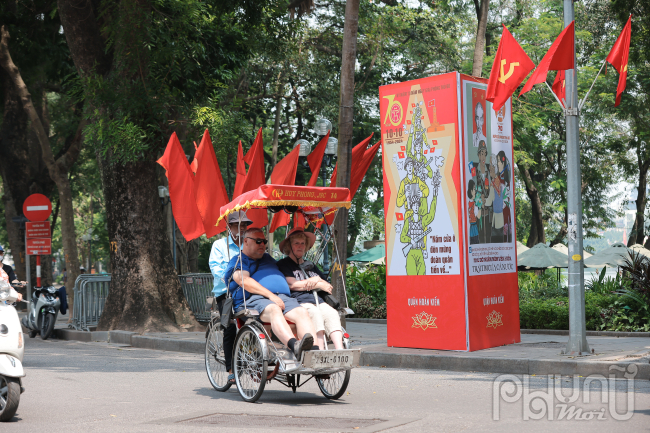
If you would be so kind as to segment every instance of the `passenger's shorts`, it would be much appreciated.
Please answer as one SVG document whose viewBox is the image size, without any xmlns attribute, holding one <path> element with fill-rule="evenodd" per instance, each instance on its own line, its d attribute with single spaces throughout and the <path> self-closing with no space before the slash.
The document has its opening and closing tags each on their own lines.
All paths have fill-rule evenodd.
<svg viewBox="0 0 650 433">
<path fill-rule="evenodd" d="M 251 295 L 246 301 L 246 305 L 248 309 L 253 309 L 257 311 L 261 314 L 268 305 L 274 304 L 274 302 L 267 298 L 261 295 Z M 283 294 L 276 295 L 284 302 L 285 308 L 282 314 L 286 314 L 292 310 L 296 308 L 301 307 L 297 300 L 287 295 Z M 243 309 L 243 305 L 239 309 Z"/>
</svg>

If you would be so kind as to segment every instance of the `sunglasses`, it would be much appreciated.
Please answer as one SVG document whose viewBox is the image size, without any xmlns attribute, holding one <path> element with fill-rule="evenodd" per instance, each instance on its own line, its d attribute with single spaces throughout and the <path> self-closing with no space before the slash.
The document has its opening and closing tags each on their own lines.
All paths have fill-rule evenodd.
<svg viewBox="0 0 650 433">
<path fill-rule="evenodd" d="M 254 240 L 257 245 L 264 243 L 265 246 L 268 242 L 268 240 L 264 239 L 253 238 L 251 237 L 247 237 L 247 239 L 249 239 Z"/>
</svg>

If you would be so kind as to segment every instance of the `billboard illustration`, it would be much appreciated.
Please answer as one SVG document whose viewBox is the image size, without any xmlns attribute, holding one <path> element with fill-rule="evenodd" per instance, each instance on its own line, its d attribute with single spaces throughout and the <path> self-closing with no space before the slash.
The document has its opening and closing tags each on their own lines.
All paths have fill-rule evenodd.
<svg viewBox="0 0 650 433">
<path fill-rule="evenodd" d="M 390 215 L 390 239 L 400 248 L 393 248 L 387 263 L 389 275 L 415 275 L 460 274 L 459 250 L 458 209 L 450 195 L 459 191 L 451 175 L 451 168 L 458 157 L 456 150 L 451 148 L 455 137 L 455 130 L 438 124 L 436 98 L 425 100 L 426 95 L 420 84 L 410 84 L 406 90 L 408 97 L 403 103 L 393 95 L 385 96 L 392 108 L 386 114 L 397 123 L 395 130 L 391 129 L 385 142 L 391 183 L 397 191 L 391 202 L 394 211 Z M 445 100 L 438 100 L 438 105 L 446 108 Z"/>
<path fill-rule="evenodd" d="M 468 215 L 467 227 L 469 268 L 469 275 L 492 274 L 511 272 L 516 270 L 516 254 L 512 212 L 512 204 L 514 185 L 514 175 L 512 171 L 512 141 L 510 104 L 505 104 L 497 114 L 493 111 L 491 103 L 485 100 L 487 86 L 483 83 L 464 81 L 462 91 L 465 125 L 464 144 L 466 191 Z"/>
</svg>

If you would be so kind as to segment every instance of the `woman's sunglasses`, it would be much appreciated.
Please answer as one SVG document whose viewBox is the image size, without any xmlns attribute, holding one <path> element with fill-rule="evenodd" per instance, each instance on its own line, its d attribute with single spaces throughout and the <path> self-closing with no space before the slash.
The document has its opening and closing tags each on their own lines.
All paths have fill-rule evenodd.
<svg viewBox="0 0 650 433">
<path fill-rule="evenodd" d="M 268 242 L 268 240 L 264 239 L 253 238 L 251 237 L 247 237 L 247 239 L 249 239 L 254 240 L 257 245 L 264 243 L 265 246 Z"/>
</svg>

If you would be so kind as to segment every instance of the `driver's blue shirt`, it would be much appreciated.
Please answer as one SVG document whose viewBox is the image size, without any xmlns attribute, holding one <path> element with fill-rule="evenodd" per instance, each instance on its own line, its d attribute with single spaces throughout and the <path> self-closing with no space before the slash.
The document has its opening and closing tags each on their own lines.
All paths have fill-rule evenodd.
<svg viewBox="0 0 650 433">
<path fill-rule="evenodd" d="M 286 278 L 278 268 L 276 260 L 272 258 L 269 254 L 265 253 L 261 259 L 257 260 L 250 258 L 242 252 L 240 261 L 239 255 L 231 259 L 225 272 L 224 279 L 227 281 L 232 275 L 234 271 L 241 269 L 248 272 L 250 277 L 274 294 L 284 294 L 290 297 L 291 293 Z M 239 285 L 232 280 L 229 285 L 229 290 L 233 299 L 234 309 L 236 310 L 243 306 L 244 296 L 248 299 L 251 295 L 248 291 L 243 291 Z"/>
</svg>

